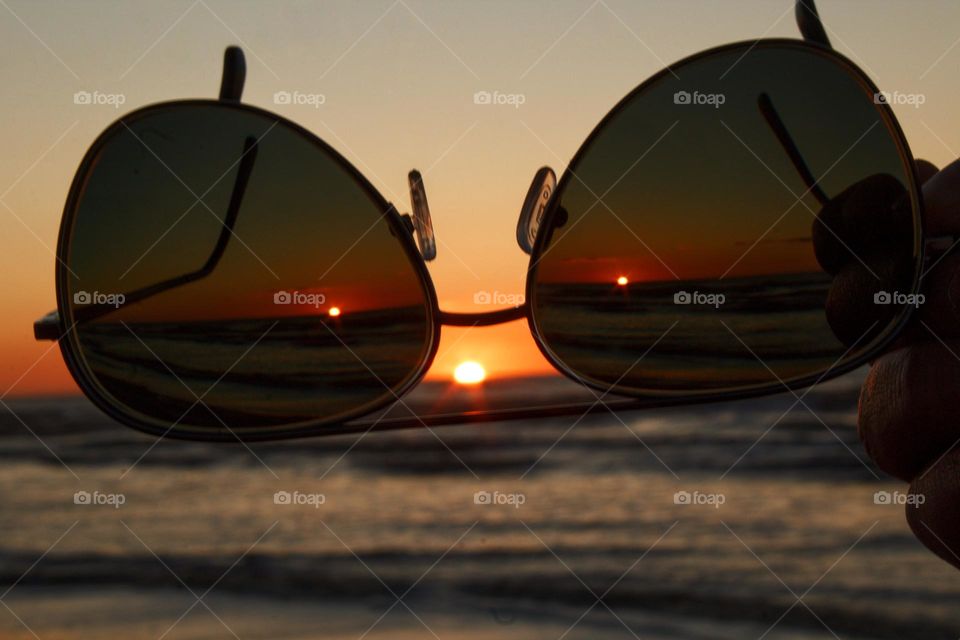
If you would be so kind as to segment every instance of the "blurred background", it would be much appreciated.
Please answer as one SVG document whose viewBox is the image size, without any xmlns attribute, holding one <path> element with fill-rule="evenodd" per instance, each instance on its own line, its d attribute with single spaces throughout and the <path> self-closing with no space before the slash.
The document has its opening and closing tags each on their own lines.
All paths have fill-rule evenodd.
<svg viewBox="0 0 960 640">
<path fill-rule="evenodd" d="M 351 161 L 400 211 L 409 211 L 407 171 L 423 172 L 440 246 L 430 271 L 445 310 L 486 310 L 485 302 L 522 295 L 527 258 L 516 246 L 514 225 L 535 169 L 547 163 L 560 172 L 599 120 L 628 91 L 665 65 L 714 45 L 760 37 L 797 37 L 791 0 L 480 2 L 443 1 L 259 2 L 204 0 L 169 2 L 0 2 L 0 73 L 6 153 L 0 155 L 1 399 L 0 637 L 341 638 L 599 638 L 954 638 L 958 577 L 914 540 L 903 520 L 902 492 L 868 463 L 854 432 L 859 371 L 798 399 L 792 395 L 702 408 L 244 447 L 155 442 L 111 422 L 79 395 L 54 344 L 33 342 L 32 321 L 54 308 L 53 256 L 64 199 L 81 156 L 101 130 L 129 110 L 158 101 L 217 95 L 224 46 L 242 45 L 249 65 L 243 101 L 280 113 L 319 135 Z M 886 90 L 925 96 L 922 104 L 894 106 L 915 155 L 941 165 L 956 159 L 960 6 L 947 0 L 910 2 L 823 0 L 818 4 L 833 44 Z M 540 393 L 549 367 L 536 350 L 524 321 L 496 328 L 447 331 L 423 394 L 441 393 L 458 363 L 471 359 L 487 368 L 486 393 Z M 476 97 L 485 93 L 513 96 L 503 104 Z"/>
</svg>

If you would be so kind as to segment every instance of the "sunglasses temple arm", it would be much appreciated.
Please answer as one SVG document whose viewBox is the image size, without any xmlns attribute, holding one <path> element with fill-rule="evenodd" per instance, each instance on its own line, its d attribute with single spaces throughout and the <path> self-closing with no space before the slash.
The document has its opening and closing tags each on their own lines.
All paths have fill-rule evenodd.
<svg viewBox="0 0 960 640">
<path fill-rule="evenodd" d="M 832 47 L 816 7 L 814 0 L 797 0 L 795 7 L 795 15 L 798 27 L 805 41 L 821 45 L 828 48 Z"/>
<path fill-rule="evenodd" d="M 224 254 L 234 228 L 255 161 L 257 152 L 257 140 L 252 137 L 247 137 L 227 211 L 216 244 L 203 266 L 197 270 L 128 292 L 123 295 L 124 305 L 140 302 L 156 295 L 201 279 L 210 275 L 215 269 Z M 62 337 L 58 312 L 52 312 L 34 323 L 35 337 L 39 340 L 55 340 Z M 73 315 L 76 324 L 92 321 L 115 311 L 119 308 L 111 304 L 95 304 L 75 309 Z"/>
<path fill-rule="evenodd" d="M 779 115 L 767 93 L 761 93 L 758 99 L 758 106 L 766 122 L 774 134 L 810 193 L 815 197 L 821 206 L 825 206 L 830 199 L 820 187 L 809 168 L 788 130 Z"/>
<path fill-rule="evenodd" d="M 236 46 L 230 46 L 225 49 L 219 100 L 227 102 L 240 102 L 245 82 L 246 70 L 245 58 L 241 48 Z"/>
</svg>

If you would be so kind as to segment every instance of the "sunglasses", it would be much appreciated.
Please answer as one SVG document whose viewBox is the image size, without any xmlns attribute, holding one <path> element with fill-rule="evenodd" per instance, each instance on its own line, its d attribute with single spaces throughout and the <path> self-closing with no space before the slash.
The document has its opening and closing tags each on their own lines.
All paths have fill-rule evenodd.
<svg viewBox="0 0 960 640">
<path fill-rule="evenodd" d="M 530 256 L 524 304 L 484 314 L 441 311 L 426 265 L 437 253 L 422 175 L 409 173 L 412 215 L 401 215 L 347 159 L 309 131 L 278 115 L 240 102 L 245 76 L 243 53 L 232 46 L 226 52 L 219 100 L 187 100 L 150 105 L 122 117 L 92 142 L 73 180 L 63 213 L 56 260 L 57 310 L 34 324 L 37 339 L 57 339 L 72 376 L 95 404 L 123 423 L 153 434 L 205 440 L 265 439 L 695 403 L 756 396 L 815 384 L 865 364 L 897 336 L 920 301 L 920 277 L 940 239 L 922 238 L 922 203 L 913 156 L 884 96 L 855 64 L 833 51 L 812 1 L 800 0 L 796 13 L 804 40 L 769 39 L 725 45 L 687 58 L 655 74 L 619 102 L 592 131 L 559 179 L 549 167 L 538 170 L 521 209 L 517 243 Z M 371 420 L 420 382 L 435 357 L 442 326 L 484 326 L 525 319 L 541 352 L 559 372 L 603 394 L 597 402 Z"/>
</svg>

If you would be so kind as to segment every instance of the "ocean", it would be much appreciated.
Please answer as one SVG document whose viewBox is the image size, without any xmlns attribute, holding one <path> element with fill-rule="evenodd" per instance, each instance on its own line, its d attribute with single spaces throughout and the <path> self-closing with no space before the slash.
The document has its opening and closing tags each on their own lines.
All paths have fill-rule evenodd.
<svg viewBox="0 0 960 640">
<path fill-rule="evenodd" d="M 7 399 L 11 412 L 0 412 L 0 639 L 180 638 L 307 639 L 643 638 L 649 640 L 868 638 L 956 638 L 960 632 L 960 574 L 924 549 L 907 528 L 900 499 L 907 488 L 871 465 L 855 434 L 859 371 L 812 389 L 800 405 L 792 395 L 682 408 L 354 435 L 245 445 L 159 441 L 116 424 L 81 397 Z"/>
</svg>

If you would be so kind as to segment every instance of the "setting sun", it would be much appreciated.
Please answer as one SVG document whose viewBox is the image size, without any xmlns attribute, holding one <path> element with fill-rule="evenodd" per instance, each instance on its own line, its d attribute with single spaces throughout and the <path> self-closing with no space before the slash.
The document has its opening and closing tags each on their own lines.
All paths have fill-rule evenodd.
<svg viewBox="0 0 960 640">
<path fill-rule="evenodd" d="M 341 315 L 341 310 L 339 307 L 333 306 L 328 311 L 328 315 L 331 317 L 337 317 Z"/>
<path fill-rule="evenodd" d="M 472 385 L 482 383 L 486 376 L 486 371 L 482 365 L 474 361 L 466 361 L 461 363 L 455 368 L 453 376 L 455 381 L 460 384 L 467 385 Z"/>
<path fill-rule="evenodd" d="M 628 278 L 622 275 L 617 278 L 616 283 L 620 286 L 626 286 L 629 282 Z"/>
</svg>

